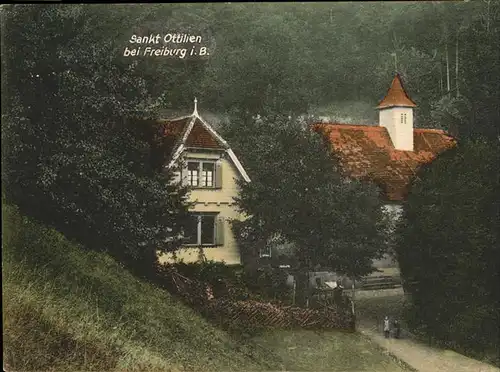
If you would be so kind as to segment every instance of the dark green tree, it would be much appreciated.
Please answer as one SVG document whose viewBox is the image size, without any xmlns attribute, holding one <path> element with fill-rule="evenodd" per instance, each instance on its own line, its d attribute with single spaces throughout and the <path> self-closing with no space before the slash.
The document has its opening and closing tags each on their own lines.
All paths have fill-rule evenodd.
<svg viewBox="0 0 500 372">
<path fill-rule="evenodd" d="M 149 81 L 155 80 L 138 67 L 138 63 L 120 58 L 123 45 L 114 43 L 116 31 L 126 29 L 131 16 L 140 16 L 137 8 L 75 5 L 67 6 L 40 5 L 36 6 L 11 6 L 3 10 L 4 25 L 2 70 L 4 91 L 2 119 L 3 160 L 2 183 L 7 200 L 18 205 L 23 212 L 57 228 L 65 234 L 89 247 L 107 250 L 133 267 L 147 273 L 156 258 L 156 250 L 173 250 L 177 248 L 176 238 L 187 210 L 186 191 L 169 185 L 171 174 L 160 170 L 164 153 L 158 151 L 159 129 L 135 119 L 153 118 L 158 104 L 150 91 Z"/>
<path fill-rule="evenodd" d="M 375 187 L 358 181 L 345 179 L 337 171 L 336 159 L 320 135 L 295 120 L 276 116 L 255 120 L 251 118 L 234 120 L 226 134 L 235 148 L 241 155 L 252 181 L 240 184 L 241 192 L 236 201 L 239 207 L 249 218 L 237 227 L 244 246 L 250 249 L 256 245 L 261 246 L 269 239 L 278 236 L 295 245 L 294 258 L 302 275 L 321 267 L 357 278 L 373 271 L 372 260 L 381 256 L 385 246 L 384 221 L 381 203 Z"/>
<path fill-rule="evenodd" d="M 404 207 L 404 213 L 398 227 L 398 241 L 396 249 L 402 275 L 413 301 L 409 319 L 414 327 L 421 327 L 430 335 L 441 341 L 447 341 L 450 346 L 468 348 L 474 350 L 498 350 L 498 332 L 500 321 L 498 312 L 500 271 L 498 261 L 500 252 L 499 235 L 500 189 L 499 174 L 500 144 L 496 141 L 480 140 L 460 142 L 457 148 L 449 151 L 430 165 L 421 170 Z"/>
</svg>

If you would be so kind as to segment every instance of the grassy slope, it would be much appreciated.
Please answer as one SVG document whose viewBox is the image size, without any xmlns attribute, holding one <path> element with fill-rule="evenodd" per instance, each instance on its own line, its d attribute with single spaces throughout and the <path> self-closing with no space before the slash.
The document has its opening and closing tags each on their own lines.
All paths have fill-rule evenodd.
<svg viewBox="0 0 500 372">
<path fill-rule="evenodd" d="M 34 370 L 39 371 L 175 371 L 179 370 L 214 371 L 230 370 L 239 371 L 259 370 L 360 371 L 402 371 L 391 359 L 360 335 L 337 332 L 283 331 L 269 332 L 251 340 L 238 340 L 208 323 L 165 291 L 135 278 L 107 255 L 89 251 L 69 242 L 60 234 L 30 221 L 14 212 L 11 207 L 3 207 L 3 286 L 4 360 L 12 371 Z"/>
<path fill-rule="evenodd" d="M 204 370 L 278 369 L 277 359 L 252 343 L 243 343 L 233 339 L 226 333 L 212 326 L 165 291 L 136 279 L 107 255 L 83 250 L 69 242 L 57 232 L 49 230 L 28 221 L 17 220 L 4 208 L 3 285 L 4 359 L 15 370 L 51 370 L 64 371 L 87 370 L 178 370 L 183 369 Z"/>
</svg>

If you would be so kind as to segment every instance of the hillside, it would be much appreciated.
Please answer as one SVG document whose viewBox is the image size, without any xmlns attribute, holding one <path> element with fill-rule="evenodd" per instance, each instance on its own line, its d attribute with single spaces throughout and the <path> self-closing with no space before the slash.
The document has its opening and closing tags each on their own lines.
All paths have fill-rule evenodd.
<svg viewBox="0 0 500 372">
<path fill-rule="evenodd" d="M 372 371 L 401 372 L 406 370 L 360 334 L 331 331 L 321 332 L 294 330 L 269 331 L 251 339 L 235 337 L 213 326 L 166 291 L 137 279 L 108 255 L 87 250 L 70 242 L 59 233 L 20 215 L 15 208 L 3 205 L 3 266 L 2 270 L 4 342 L 3 356 L 5 370 L 10 371 L 182 371 L 210 371 L 289 370 Z"/>
<path fill-rule="evenodd" d="M 57 232 L 39 225 L 20 215 L 11 207 L 3 207 L 3 291 L 4 359 L 12 370 L 64 371 L 89 370 L 165 371 L 190 370 L 232 370 L 279 369 L 269 350 L 263 350 L 256 345 L 236 340 L 223 331 L 215 328 L 165 291 L 137 279 L 105 254 L 87 251 L 69 242 Z"/>
</svg>

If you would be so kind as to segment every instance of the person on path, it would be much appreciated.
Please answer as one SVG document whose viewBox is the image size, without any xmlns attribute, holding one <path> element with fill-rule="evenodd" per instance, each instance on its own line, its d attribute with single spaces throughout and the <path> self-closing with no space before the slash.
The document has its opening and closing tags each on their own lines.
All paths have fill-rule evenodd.
<svg viewBox="0 0 500 372">
<path fill-rule="evenodd" d="M 384 321 L 383 329 L 385 338 L 389 338 L 390 334 L 390 322 L 388 316 L 385 316 Z"/>
<path fill-rule="evenodd" d="M 401 326 L 398 320 L 396 318 L 394 321 L 394 337 L 398 339 L 400 338 Z"/>
</svg>

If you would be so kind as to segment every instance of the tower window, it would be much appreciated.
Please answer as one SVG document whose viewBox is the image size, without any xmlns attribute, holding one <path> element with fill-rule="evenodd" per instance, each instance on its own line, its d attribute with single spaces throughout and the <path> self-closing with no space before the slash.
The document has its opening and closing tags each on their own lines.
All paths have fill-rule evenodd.
<svg viewBox="0 0 500 372">
<path fill-rule="evenodd" d="M 401 114 L 401 122 L 403 125 L 404 121 L 404 114 Z"/>
<path fill-rule="evenodd" d="M 404 116 L 404 123 L 405 125 L 407 121 L 406 120 L 407 115 L 405 113 Z"/>
</svg>

